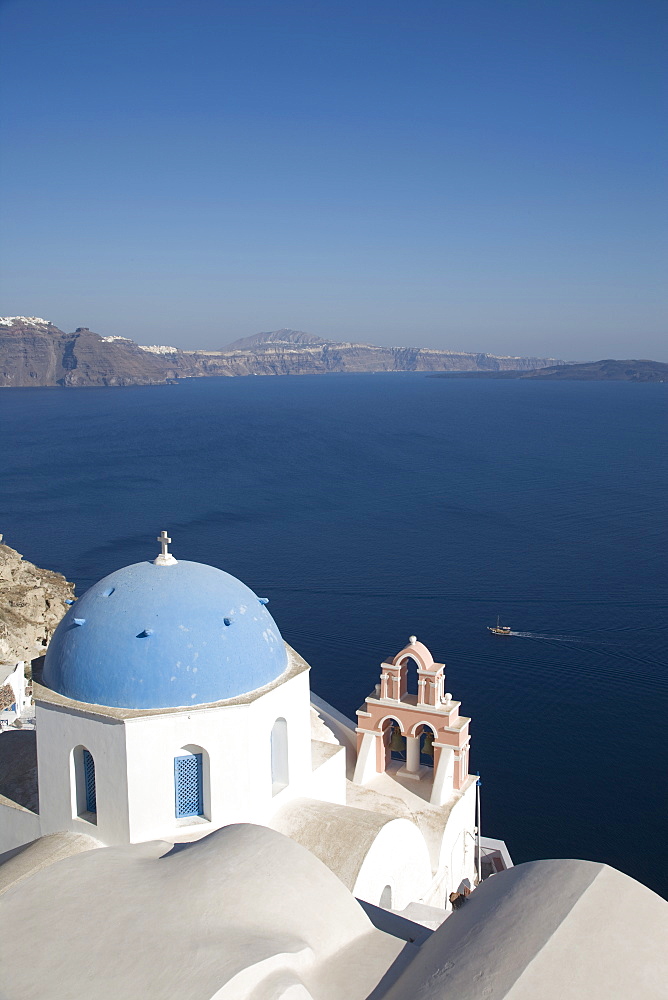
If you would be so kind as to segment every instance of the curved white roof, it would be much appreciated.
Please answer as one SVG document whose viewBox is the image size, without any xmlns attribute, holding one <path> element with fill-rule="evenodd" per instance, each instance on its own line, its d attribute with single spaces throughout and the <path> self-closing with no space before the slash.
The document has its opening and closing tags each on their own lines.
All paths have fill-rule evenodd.
<svg viewBox="0 0 668 1000">
<path fill-rule="evenodd" d="M 640 883 L 604 864 L 577 860 L 548 860 L 519 865 L 485 880 L 425 943 L 413 961 L 382 1000 L 540 1000 L 665 1000 L 668 995 L 668 903 Z"/>
<path fill-rule="evenodd" d="M 2 966 L 2 1000 L 56 1000 L 95 996 L 96 1000 L 143 997 L 153 1000 L 204 1000 L 216 996 L 227 1000 L 282 995 L 278 987 L 295 986 L 295 997 L 366 999 L 405 944 L 375 928 L 358 903 L 329 869 L 300 845 L 265 827 L 242 824 L 225 827 L 201 840 L 173 848 L 156 842 L 88 851 L 46 867 L 0 896 L 0 937 L 3 953 L 13 958 Z"/>
<path fill-rule="evenodd" d="M 149 997 L 153 1000 L 255 1000 L 268 997 L 315 1000 L 531 1000 L 665 1000 L 668 977 L 668 903 L 632 879 L 604 865 L 581 861 L 542 861 L 518 866 L 488 879 L 427 939 L 395 935 L 390 923 L 411 924 L 390 913 L 387 933 L 377 929 L 338 878 L 305 848 L 268 828 L 245 824 L 226 827 L 193 844 L 171 847 L 160 842 L 90 850 L 51 864 L 17 882 L 0 897 L 0 941 L 11 961 L 3 963 L 2 1000 L 60 1000 L 64 997 L 116 1000 L 120 997 Z"/>
<path fill-rule="evenodd" d="M 288 803 L 274 815 L 271 822 L 273 828 L 295 840 L 327 865 L 351 892 L 360 895 L 359 879 L 366 863 L 388 875 L 393 874 L 393 859 L 399 869 L 406 870 L 408 857 L 411 863 L 411 873 L 416 882 L 429 882 L 431 874 L 428 850 L 418 827 L 409 819 L 319 800 L 300 798 Z M 380 852 L 378 864 L 374 864 L 374 855 L 377 848 Z"/>
</svg>

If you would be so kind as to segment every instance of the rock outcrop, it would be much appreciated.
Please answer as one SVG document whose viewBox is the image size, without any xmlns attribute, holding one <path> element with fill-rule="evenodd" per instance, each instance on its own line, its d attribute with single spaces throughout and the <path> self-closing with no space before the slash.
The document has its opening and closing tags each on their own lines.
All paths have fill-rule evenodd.
<svg viewBox="0 0 668 1000">
<path fill-rule="evenodd" d="M 22 554 L 3 543 L 0 534 L 0 663 L 12 663 L 22 660 L 29 661 L 41 655 L 55 629 L 67 609 L 66 599 L 73 599 L 74 586 L 59 573 L 39 568 L 23 559 Z"/>
<path fill-rule="evenodd" d="M 636 359 L 622 360 L 607 359 L 598 361 L 546 367 L 527 371 L 518 370 L 490 372 L 441 373 L 432 377 L 442 378 L 457 377 L 513 378 L 547 380 L 594 381 L 668 382 L 668 363 Z"/>
<path fill-rule="evenodd" d="M 82 326 L 72 333 L 65 333 L 48 321 L 34 317 L 7 317 L 0 320 L 0 387 L 51 386 L 112 386 L 158 384 L 186 377 L 215 376 L 320 374 L 329 372 L 470 371 L 528 370 L 561 363 L 553 359 L 502 357 L 481 353 L 466 353 L 409 347 L 389 348 L 365 344 L 333 342 L 298 331 L 280 330 L 240 340 L 219 351 L 187 351 L 165 346 L 142 346 L 126 338 L 99 335 Z"/>
</svg>

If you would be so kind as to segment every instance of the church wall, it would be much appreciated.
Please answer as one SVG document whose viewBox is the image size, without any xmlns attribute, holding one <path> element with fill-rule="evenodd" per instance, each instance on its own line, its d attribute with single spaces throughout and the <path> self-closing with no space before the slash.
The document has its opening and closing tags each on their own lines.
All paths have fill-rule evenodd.
<svg viewBox="0 0 668 1000">
<path fill-rule="evenodd" d="M 476 841 L 474 833 L 475 825 L 476 791 L 475 780 L 469 786 L 451 810 L 443 836 L 440 853 L 439 870 L 448 872 L 442 884 L 443 900 L 433 901 L 433 905 L 444 905 L 450 892 L 458 889 L 462 881 L 468 879 L 472 888 L 476 874 Z"/>
<path fill-rule="evenodd" d="M 41 832 L 40 819 L 38 815 L 26 809 L 0 803 L 0 855 L 6 852 L 22 846 L 38 838 Z"/>
<path fill-rule="evenodd" d="M 262 776 L 263 782 L 271 772 L 271 744 L 264 734 L 270 732 L 276 718 L 282 717 L 286 719 L 288 728 L 288 752 L 289 784 L 275 795 L 271 794 L 271 783 L 269 779 L 269 792 L 263 799 L 257 822 L 266 822 L 275 810 L 290 800 L 310 793 L 312 781 L 311 746 L 311 722 L 309 672 L 305 671 L 271 691 L 253 703 L 254 721 L 259 737 L 256 741 L 251 740 L 251 748 L 253 752 L 252 775 Z"/>
<path fill-rule="evenodd" d="M 36 727 L 39 779 L 39 794 L 41 829 L 43 835 L 64 831 L 87 833 L 107 844 L 127 843 L 129 836 L 124 728 L 121 721 L 104 716 L 86 712 L 78 712 L 43 702 L 36 702 Z M 77 815 L 73 752 L 79 746 L 87 747 L 94 760 L 97 804 L 96 824 Z"/>
<path fill-rule="evenodd" d="M 235 729 L 236 716 L 243 715 L 245 706 L 230 709 L 202 710 L 159 716 L 147 716 L 125 721 L 128 764 L 128 788 L 130 819 L 130 838 L 133 843 L 179 835 L 194 827 L 202 835 L 222 824 L 217 783 L 219 779 L 224 734 Z M 177 819 L 175 813 L 175 791 L 174 758 L 187 752 L 185 747 L 194 752 L 202 752 L 204 759 L 204 817 Z"/>
<path fill-rule="evenodd" d="M 398 818 L 384 825 L 368 851 L 358 874 L 353 892 L 355 896 L 379 906 L 383 891 L 388 884 L 391 889 L 392 909 L 403 910 L 410 902 L 420 900 L 429 889 L 432 881 L 432 874 L 428 851 L 422 834 L 412 822 L 403 818 Z"/>
<path fill-rule="evenodd" d="M 277 805 L 297 795 L 307 794 L 311 779 L 310 756 L 310 713 L 308 673 L 303 672 L 248 704 L 211 708 L 196 708 L 162 716 L 147 716 L 126 720 L 126 732 L 130 813 L 130 840 L 136 842 L 158 838 L 201 836 L 221 826 L 242 821 L 263 823 Z M 208 759 L 208 777 L 205 763 L 204 817 L 176 819 L 175 812 L 174 759 L 185 747 L 202 749 Z M 278 718 L 285 718 L 287 726 L 289 784 L 276 795 L 272 795 L 271 752 L 271 731 Z"/>
<path fill-rule="evenodd" d="M 320 744 L 315 740 L 312 744 L 312 758 L 313 768 L 308 794 L 313 799 L 346 805 L 346 747 L 329 744 Z M 325 759 L 319 760 L 315 758 L 320 750 L 325 750 Z"/>
</svg>

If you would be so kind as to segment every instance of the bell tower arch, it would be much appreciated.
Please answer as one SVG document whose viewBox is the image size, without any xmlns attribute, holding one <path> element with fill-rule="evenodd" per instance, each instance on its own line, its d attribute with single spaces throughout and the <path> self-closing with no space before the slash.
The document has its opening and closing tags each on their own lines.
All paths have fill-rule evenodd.
<svg viewBox="0 0 668 1000">
<path fill-rule="evenodd" d="M 456 791 L 460 790 L 468 779 L 469 735 L 470 718 L 459 715 L 460 704 L 445 689 L 445 664 L 435 662 L 428 648 L 414 636 L 410 636 L 408 645 L 398 653 L 381 664 L 380 682 L 357 713 L 358 758 L 354 778 L 355 783 L 364 784 L 380 773 L 388 772 L 419 781 L 430 781 L 432 785 L 430 800 L 433 804 L 443 804 Z M 418 679 L 417 694 L 408 693 L 407 674 L 411 660 L 416 665 Z"/>
</svg>

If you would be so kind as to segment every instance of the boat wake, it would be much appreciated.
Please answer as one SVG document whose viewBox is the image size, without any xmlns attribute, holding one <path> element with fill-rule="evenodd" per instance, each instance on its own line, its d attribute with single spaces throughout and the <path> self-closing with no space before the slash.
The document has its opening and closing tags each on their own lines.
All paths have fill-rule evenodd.
<svg viewBox="0 0 668 1000">
<path fill-rule="evenodd" d="M 547 640 L 561 642 L 582 642 L 587 640 L 582 637 L 559 635 L 552 635 L 521 631 L 510 631 L 509 635 L 517 637 Z"/>
</svg>

